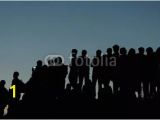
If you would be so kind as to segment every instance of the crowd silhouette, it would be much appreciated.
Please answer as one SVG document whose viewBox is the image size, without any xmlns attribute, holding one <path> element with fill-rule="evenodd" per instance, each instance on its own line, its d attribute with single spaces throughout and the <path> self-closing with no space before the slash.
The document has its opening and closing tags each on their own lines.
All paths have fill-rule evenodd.
<svg viewBox="0 0 160 120">
<path fill-rule="evenodd" d="M 138 48 L 138 53 L 133 47 L 128 50 L 124 47 L 121 47 L 115 44 L 112 48 L 108 48 L 103 55 L 101 50 L 97 50 L 93 59 L 90 59 L 87 54 L 87 50 L 82 50 L 81 55 L 78 57 L 78 50 L 73 48 L 71 52 L 72 56 L 69 66 L 64 64 L 61 57 L 58 57 L 54 59 L 49 59 L 47 65 L 43 64 L 42 60 L 38 60 L 36 66 L 32 68 L 32 73 L 31 77 L 27 83 L 23 83 L 19 78 L 19 73 L 14 71 L 13 76 L 12 85 L 16 85 L 16 98 L 13 98 L 13 94 L 12 89 L 8 91 L 5 87 L 5 80 L 0 80 L 0 118 L 159 118 L 160 114 L 159 110 L 160 106 L 160 47 L 155 52 L 151 47 L 145 48 L 142 47 Z M 8 113 L 4 117 L 4 110 L 8 105 Z M 68 76 L 69 83 L 65 84 Z"/>
</svg>

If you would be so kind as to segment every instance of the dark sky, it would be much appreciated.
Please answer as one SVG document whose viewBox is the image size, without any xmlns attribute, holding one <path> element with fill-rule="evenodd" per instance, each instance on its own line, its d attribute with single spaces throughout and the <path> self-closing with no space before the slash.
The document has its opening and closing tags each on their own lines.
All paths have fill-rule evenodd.
<svg viewBox="0 0 160 120">
<path fill-rule="evenodd" d="M 102 49 L 105 53 L 106 48 L 110 47 L 114 44 L 118 44 L 128 48 L 133 47 L 137 49 L 138 47 L 142 46 L 146 47 L 150 46 L 156 49 L 160 44 L 160 2 L 110 2 L 0 2 L 0 71 L 0 79 L 4 79 L 8 82 L 7 86 L 9 86 L 10 82 L 12 79 L 12 75 L 15 70 L 20 71 L 20 78 L 25 82 L 29 79 L 31 71 L 32 66 L 35 66 L 36 60 L 40 59 L 44 60 L 45 56 L 52 54 L 60 54 L 67 58 L 72 48 L 76 48 L 80 50 L 87 49 L 90 56 L 93 56 L 97 48 L 98 49 Z"/>
</svg>

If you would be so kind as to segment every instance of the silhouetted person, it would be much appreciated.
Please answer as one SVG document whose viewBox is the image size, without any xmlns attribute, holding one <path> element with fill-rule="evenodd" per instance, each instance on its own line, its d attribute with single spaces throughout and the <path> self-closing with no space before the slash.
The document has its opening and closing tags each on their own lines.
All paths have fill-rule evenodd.
<svg viewBox="0 0 160 120">
<path fill-rule="evenodd" d="M 120 72 L 119 70 L 120 76 L 120 90 L 122 97 L 127 97 L 129 94 L 129 86 L 128 88 L 130 80 L 130 79 L 127 78 L 128 72 L 128 59 L 126 47 L 125 49 L 124 47 L 120 49 L 120 55 L 121 53 L 119 60 L 119 66 L 120 64 L 119 68 Z"/>
<path fill-rule="evenodd" d="M 102 70 L 102 65 L 101 67 L 102 61 L 101 63 L 102 59 L 101 61 L 102 58 L 101 53 L 102 55 L 102 51 L 101 50 L 97 50 L 96 53 L 96 55 L 93 59 L 91 65 L 93 67 L 92 76 L 92 83 L 95 94 L 96 92 L 96 84 L 98 80 L 98 85 L 100 90 L 102 86 L 102 72 L 101 74 Z"/>
<path fill-rule="evenodd" d="M 37 66 L 34 66 L 32 69 L 32 75 L 35 71 L 36 72 L 42 69 L 43 64 L 44 63 L 40 60 L 37 61 Z"/>
<path fill-rule="evenodd" d="M 62 63 L 62 58 L 61 57 L 57 57 L 57 59 L 56 57 L 54 61 L 55 65 L 54 67 L 55 71 L 54 69 L 55 75 L 55 81 L 56 83 L 55 84 L 57 97 L 62 97 L 63 93 L 64 95 L 65 83 L 65 79 L 68 72 L 68 70 L 67 66 Z"/>
<path fill-rule="evenodd" d="M 33 88 L 35 91 L 37 88 L 37 90 L 42 87 L 40 85 L 43 81 L 44 83 L 43 78 L 43 63 L 40 59 L 39 61 L 38 59 L 37 64 L 36 66 L 32 68 L 32 75 L 30 79 L 26 84 L 27 89 L 28 88 L 31 88 L 33 92 Z"/>
<path fill-rule="evenodd" d="M 86 50 L 82 50 L 82 55 L 78 58 L 78 62 L 79 74 L 79 88 L 82 88 L 83 82 L 86 84 L 86 83 L 89 79 L 89 75 L 90 65 L 90 60 L 87 56 L 87 51 Z"/>
<path fill-rule="evenodd" d="M 40 79 L 43 67 L 43 63 L 40 59 L 39 61 L 38 59 L 37 64 L 36 66 L 32 68 L 33 74 L 32 72 L 33 76 L 31 76 L 37 78 L 35 79 Z"/>
<path fill-rule="evenodd" d="M 33 114 L 36 110 L 37 113 L 41 111 L 43 108 L 44 104 L 41 105 L 42 101 L 45 102 L 43 101 L 44 99 L 46 94 L 47 94 L 44 88 L 45 88 L 46 84 L 46 81 L 48 80 L 44 79 L 44 77 L 45 75 L 43 63 L 40 59 L 39 61 L 38 59 L 37 64 L 33 69 L 32 67 L 32 75 L 28 82 L 25 85 L 25 93 L 23 97 L 23 101 L 24 113 L 27 113 L 29 115 Z M 38 109 L 38 106 L 41 106 L 42 109 Z"/>
<path fill-rule="evenodd" d="M 108 53 L 106 54 L 104 54 L 103 57 L 103 64 L 102 69 L 100 73 L 102 73 L 102 81 L 105 87 L 108 88 L 109 86 L 110 80 L 111 82 L 113 75 L 112 77 L 113 70 L 112 69 L 113 65 L 112 67 L 111 64 L 110 65 L 113 56 L 112 53 L 112 48 L 108 48 L 106 52 Z"/>
<path fill-rule="evenodd" d="M 13 117 L 14 115 L 15 117 L 16 110 L 18 110 L 19 105 L 21 96 L 23 92 L 24 94 L 25 90 L 25 85 L 19 78 L 19 72 L 14 72 L 13 75 L 13 79 L 11 85 L 11 86 L 15 85 L 16 90 L 15 91 L 15 98 L 13 98 L 13 90 L 10 89 L 9 91 L 10 93 L 10 98 L 9 103 L 8 114 Z"/>
<path fill-rule="evenodd" d="M 37 64 L 36 66 L 32 68 L 32 76 L 30 80 L 30 82 L 29 80 L 27 84 L 39 86 L 36 84 L 39 83 L 43 81 L 42 79 L 43 67 L 43 63 L 40 59 L 39 61 L 38 59 Z"/>
<path fill-rule="evenodd" d="M 113 91 L 115 95 L 117 95 L 119 91 L 120 83 L 120 77 L 119 73 L 120 75 L 119 70 L 119 55 L 120 57 L 119 52 L 120 47 L 118 45 L 114 45 L 113 48 L 113 57 L 117 58 L 116 59 L 116 66 L 114 66 L 112 67 L 113 73 Z"/>
<path fill-rule="evenodd" d="M 154 52 L 152 48 L 150 47 L 149 46 L 146 50 L 147 54 L 146 59 L 146 74 L 145 76 L 146 78 L 144 82 L 144 94 L 148 95 L 147 96 L 147 97 L 151 97 L 153 96 L 155 92 L 155 89 L 156 85 L 155 87 L 156 75 L 156 61 Z"/>
<path fill-rule="evenodd" d="M 137 77 L 139 78 L 137 78 L 139 82 L 139 84 L 138 82 L 139 86 L 137 86 L 139 97 L 143 97 L 141 95 L 141 89 L 142 91 L 141 86 L 141 82 L 142 84 L 145 80 L 145 78 L 146 72 L 145 74 L 146 62 L 146 55 L 144 54 L 145 50 L 143 47 L 139 47 L 138 50 L 138 52 L 136 56 L 137 60 L 137 74 L 138 72 Z M 144 84 L 143 87 L 144 89 Z"/>
<path fill-rule="evenodd" d="M 16 87 L 16 98 L 14 98 L 18 101 L 19 101 L 21 97 L 21 93 L 24 93 L 25 89 L 25 85 L 22 80 L 19 79 L 19 72 L 14 72 L 13 76 L 12 85 L 15 85 Z"/>
<path fill-rule="evenodd" d="M 138 75 L 137 70 L 137 62 L 136 53 L 135 49 L 131 48 L 130 50 L 129 48 L 128 57 L 128 78 L 127 76 L 129 83 L 128 81 L 129 85 L 128 83 L 129 87 L 128 85 L 130 97 L 135 97 L 135 92 L 137 91 L 138 92 L 139 91 L 140 83 L 137 76 Z"/>
<path fill-rule="evenodd" d="M 56 75 L 55 70 L 55 60 L 53 59 L 49 59 L 48 63 L 48 67 L 46 71 L 47 71 L 47 75 L 45 79 L 47 79 L 44 81 L 47 81 L 46 88 L 46 89 L 50 90 L 48 92 L 49 95 L 51 92 L 53 97 L 55 95 L 56 87 L 56 82 L 55 73 Z"/>
<path fill-rule="evenodd" d="M 7 104 L 8 104 L 9 96 L 8 90 L 5 88 L 5 84 L 6 84 L 5 80 L 1 80 L 0 83 L 0 118 L 3 118 L 4 110 Z"/>
<path fill-rule="evenodd" d="M 77 53 L 78 53 L 77 49 L 72 49 L 72 56 L 70 65 L 70 69 L 69 78 L 68 76 L 71 85 L 74 89 L 75 88 L 77 84 L 78 80 L 78 71 L 77 60 L 78 62 Z"/>
</svg>

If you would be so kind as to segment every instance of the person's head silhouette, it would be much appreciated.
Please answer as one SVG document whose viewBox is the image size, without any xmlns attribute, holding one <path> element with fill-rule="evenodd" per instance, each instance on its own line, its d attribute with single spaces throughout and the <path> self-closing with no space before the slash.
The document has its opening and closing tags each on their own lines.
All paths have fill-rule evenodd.
<svg viewBox="0 0 160 120">
<path fill-rule="evenodd" d="M 1 80 L 0 83 L 0 87 L 4 87 L 6 83 L 6 81 L 5 80 Z"/>
<path fill-rule="evenodd" d="M 112 55 L 112 48 L 108 48 L 107 50 L 107 54 L 110 55 Z"/>
<path fill-rule="evenodd" d="M 55 65 L 58 66 L 62 65 L 62 61 L 63 62 L 61 57 L 58 57 L 54 59 Z"/>
<path fill-rule="evenodd" d="M 38 60 L 37 63 L 37 67 L 42 67 L 43 63 L 41 60 Z"/>
<path fill-rule="evenodd" d="M 76 57 L 77 56 L 78 50 L 76 49 L 72 49 L 72 57 Z"/>
<path fill-rule="evenodd" d="M 136 54 L 136 53 L 135 49 L 131 48 L 128 52 L 128 55 L 132 55 L 131 56 Z"/>
<path fill-rule="evenodd" d="M 146 49 L 147 55 L 151 55 L 153 52 L 153 48 L 149 47 Z"/>
<path fill-rule="evenodd" d="M 122 55 L 126 55 L 127 53 L 126 47 L 125 49 L 124 47 L 120 49 L 120 54 Z"/>
<path fill-rule="evenodd" d="M 53 59 L 48 59 L 48 65 L 51 66 L 55 63 L 54 62 Z"/>
<path fill-rule="evenodd" d="M 119 45 L 115 44 L 114 46 L 113 44 L 113 49 L 114 53 L 119 53 L 119 49 L 120 49 Z"/>
<path fill-rule="evenodd" d="M 101 56 L 102 51 L 101 50 L 97 50 L 96 52 L 96 56 L 99 57 Z"/>
<path fill-rule="evenodd" d="M 82 55 L 84 58 L 87 54 L 87 50 L 82 50 Z"/>
<path fill-rule="evenodd" d="M 142 47 L 140 47 L 138 48 L 139 54 L 142 54 L 143 55 L 145 51 L 146 50 Z"/>
<path fill-rule="evenodd" d="M 19 71 L 18 73 L 17 71 L 13 73 L 13 77 L 14 79 L 18 79 L 19 75 Z"/>
</svg>

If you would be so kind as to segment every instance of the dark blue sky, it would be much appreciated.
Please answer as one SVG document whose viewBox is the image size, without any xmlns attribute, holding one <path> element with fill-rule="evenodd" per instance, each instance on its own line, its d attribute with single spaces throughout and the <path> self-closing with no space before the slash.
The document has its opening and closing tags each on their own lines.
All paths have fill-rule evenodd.
<svg viewBox="0 0 160 120">
<path fill-rule="evenodd" d="M 0 2 L 0 79 L 6 79 L 9 85 L 12 78 L 12 73 L 16 70 L 20 72 L 20 76 L 25 82 L 29 79 L 31 71 L 31 67 L 35 64 L 37 59 L 43 59 L 49 54 L 60 54 L 68 56 L 72 48 L 76 48 L 80 50 L 84 49 L 84 48 L 88 50 L 89 55 L 93 55 L 97 49 L 101 49 L 105 52 L 106 48 L 111 47 L 114 43 L 119 44 L 128 48 L 132 47 L 137 48 L 141 46 L 147 47 L 150 46 L 156 49 L 160 44 L 160 2 L 110 2 Z"/>
</svg>

